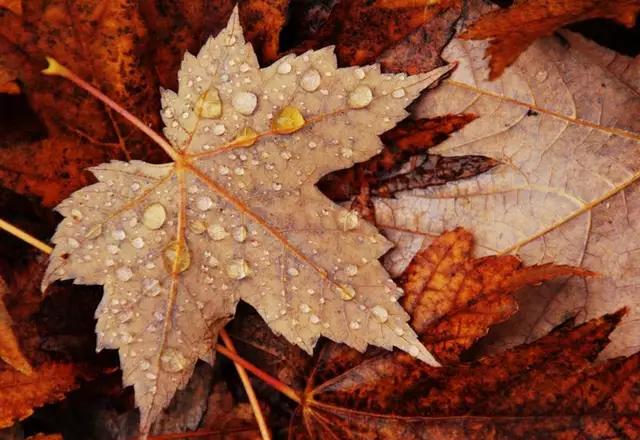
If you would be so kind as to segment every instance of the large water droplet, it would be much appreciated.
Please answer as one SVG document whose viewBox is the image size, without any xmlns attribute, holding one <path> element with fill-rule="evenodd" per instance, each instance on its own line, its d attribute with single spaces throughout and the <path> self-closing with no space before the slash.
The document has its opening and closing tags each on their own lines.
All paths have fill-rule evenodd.
<svg viewBox="0 0 640 440">
<path fill-rule="evenodd" d="M 222 240 L 228 236 L 229 235 L 225 228 L 221 225 L 217 224 L 213 224 L 208 227 L 207 230 L 208 235 L 214 240 L 217 241 Z"/>
<path fill-rule="evenodd" d="M 228 276 L 233 279 L 238 280 L 244 279 L 246 277 L 250 274 L 250 269 L 248 263 L 243 259 L 238 259 L 236 260 L 232 260 L 228 265 L 226 269 Z"/>
<path fill-rule="evenodd" d="M 346 274 L 351 277 L 356 275 L 358 272 L 358 268 L 356 265 L 352 264 L 349 264 L 345 266 L 345 270 L 344 268 Z"/>
<path fill-rule="evenodd" d="M 130 268 L 126 266 L 121 266 L 123 267 L 119 267 L 116 271 L 116 275 L 119 280 L 125 282 L 129 280 L 133 277 L 133 273 L 131 269 Z"/>
<path fill-rule="evenodd" d="M 405 90 L 402 88 L 401 88 L 394 90 L 392 93 L 392 97 L 397 98 L 401 98 L 405 96 Z"/>
<path fill-rule="evenodd" d="M 368 86 L 360 85 L 350 93 L 348 100 L 348 105 L 352 108 L 358 109 L 363 108 L 367 106 L 372 102 L 373 98 L 373 94 L 371 90 Z"/>
<path fill-rule="evenodd" d="M 280 74 L 287 74 L 291 72 L 292 68 L 291 64 L 288 62 L 284 61 L 280 63 L 277 68 L 277 72 Z"/>
<path fill-rule="evenodd" d="M 312 92 L 316 90 L 320 85 L 321 81 L 321 77 L 318 71 L 314 69 L 310 69 L 305 72 L 300 80 L 300 85 L 305 91 Z"/>
<path fill-rule="evenodd" d="M 131 242 L 132 246 L 137 249 L 140 249 L 144 247 L 144 240 L 140 237 L 135 237 Z"/>
<path fill-rule="evenodd" d="M 282 134 L 287 134 L 295 132 L 304 126 L 305 120 L 298 108 L 291 106 L 285 106 L 272 122 L 272 129 L 275 133 Z"/>
<path fill-rule="evenodd" d="M 125 231 L 120 229 L 119 229 L 112 231 L 112 235 L 111 233 L 113 239 L 120 241 L 125 239 L 126 235 Z"/>
<path fill-rule="evenodd" d="M 355 289 L 350 285 L 346 284 L 342 284 L 336 288 L 337 291 L 340 295 L 343 300 L 348 301 L 352 300 L 355 297 L 356 293 Z"/>
<path fill-rule="evenodd" d="M 234 240 L 241 243 L 245 241 L 247 237 L 247 231 L 246 227 L 242 226 L 239 226 L 233 230 L 232 237 L 233 235 Z"/>
<path fill-rule="evenodd" d="M 93 239 L 99 237 L 102 233 L 102 224 L 97 224 L 90 228 L 85 235 L 85 238 L 89 239 Z"/>
<path fill-rule="evenodd" d="M 218 89 L 213 88 L 208 90 L 198 98 L 195 106 L 195 110 L 196 114 L 203 118 L 218 118 L 222 113 L 222 103 L 219 96 Z"/>
<path fill-rule="evenodd" d="M 339 223 L 343 230 L 347 231 L 355 229 L 358 225 L 359 221 L 359 214 L 353 210 L 341 213 L 339 219 Z"/>
<path fill-rule="evenodd" d="M 161 356 L 161 365 L 162 369 L 166 371 L 171 373 L 175 373 L 183 370 L 187 365 L 187 360 L 184 355 L 175 349 L 171 348 L 167 348 Z"/>
<path fill-rule="evenodd" d="M 146 208 L 143 214 L 143 224 L 148 228 L 154 230 L 159 229 L 164 223 L 166 219 L 166 211 L 163 205 L 158 203 L 154 203 Z"/>
<path fill-rule="evenodd" d="M 254 111 L 257 105 L 257 96 L 250 92 L 241 91 L 235 93 L 232 98 L 232 105 L 236 111 L 244 115 L 251 115 Z"/>
<path fill-rule="evenodd" d="M 142 282 L 143 290 L 148 296 L 155 297 L 160 293 L 161 289 L 159 281 L 156 279 L 149 278 L 145 278 Z"/>
<path fill-rule="evenodd" d="M 304 304 L 300 304 L 299 308 L 302 313 L 308 313 L 311 311 L 311 307 L 307 304 L 303 303 Z"/>
<path fill-rule="evenodd" d="M 196 206 L 199 210 L 203 211 L 207 211 L 208 210 L 213 206 L 213 202 L 211 198 L 207 196 L 202 196 L 198 198 L 196 202 Z"/>
<path fill-rule="evenodd" d="M 247 147 L 252 145 L 257 141 L 258 134 L 253 128 L 249 127 L 245 127 L 235 139 L 232 143 L 232 145 L 240 147 Z"/>
<path fill-rule="evenodd" d="M 163 251 L 163 259 L 165 268 L 169 273 L 173 273 L 175 268 L 176 273 L 184 272 L 190 266 L 190 253 L 185 242 L 173 241 L 166 246 Z"/>
<path fill-rule="evenodd" d="M 82 212 L 76 209 L 72 209 L 71 212 L 71 216 L 74 220 L 78 221 L 82 220 L 83 216 Z"/>
<path fill-rule="evenodd" d="M 389 316 L 388 311 L 383 307 L 379 305 L 375 305 L 371 310 L 371 312 L 374 316 L 379 322 L 383 323 L 387 321 Z"/>
</svg>

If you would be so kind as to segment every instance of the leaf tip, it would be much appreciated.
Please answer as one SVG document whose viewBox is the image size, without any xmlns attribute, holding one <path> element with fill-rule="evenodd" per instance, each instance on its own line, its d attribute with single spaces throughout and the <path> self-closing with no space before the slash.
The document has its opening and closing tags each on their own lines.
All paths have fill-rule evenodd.
<svg viewBox="0 0 640 440">
<path fill-rule="evenodd" d="M 59 63 L 56 59 L 52 57 L 46 56 L 46 61 L 47 59 L 48 64 L 47 68 L 43 69 L 41 72 L 46 75 L 53 76 L 58 76 L 67 77 L 69 73 L 68 69 Z"/>
</svg>

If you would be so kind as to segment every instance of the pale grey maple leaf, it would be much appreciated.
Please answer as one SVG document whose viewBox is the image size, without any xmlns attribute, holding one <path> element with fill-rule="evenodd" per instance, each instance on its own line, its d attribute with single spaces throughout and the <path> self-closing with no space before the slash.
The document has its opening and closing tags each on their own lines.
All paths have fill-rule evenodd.
<svg viewBox="0 0 640 440">
<path fill-rule="evenodd" d="M 416 106 L 416 116 L 424 117 L 463 112 L 476 113 L 481 116 L 431 151 L 447 156 L 478 154 L 498 159 L 502 164 L 480 177 L 427 189 L 401 193 L 396 199 L 376 200 L 377 223 L 397 245 L 386 261 L 388 269 L 393 273 L 401 271 L 417 251 L 447 229 L 462 226 L 474 232 L 481 255 L 517 253 L 529 264 L 552 262 L 584 266 L 599 273 L 599 277 L 585 279 L 577 278 L 524 292 L 520 297 L 520 311 L 517 318 L 501 327 L 500 347 L 510 346 L 538 338 L 572 314 L 585 321 L 628 305 L 632 310 L 615 332 L 605 354 L 610 356 L 635 353 L 640 346 L 640 297 L 637 292 L 640 285 L 640 186 L 640 95 L 639 91 L 640 65 L 637 60 L 619 56 L 570 32 L 542 39 L 535 43 L 496 81 L 488 81 L 487 42 L 454 39 L 443 53 L 445 60 L 460 63 L 452 76 Z M 480 0 L 469 5 L 473 16 L 489 9 Z"/>
<path fill-rule="evenodd" d="M 99 182 L 76 192 L 56 208 L 65 216 L 54 236 L 55 247 L 42 286 L 59 279 L 74 279 L 76 283 L 104 285 L 104 295 L 97 311 L 98 348 L 119 348 L 124 383 L 134 386 L 143 435 L 176 392 L 185 385 L 198 359 L 209 360 L 219 331 L 234 314 L 239 299 L 252 305 L 275 332 L 310 352 L 321 335 L 363 351 L 370 344 L 390 349 L 395 346 L 429 363 L 438 364 L 407 324 L 408 315 L 396 301 L 402 293 L 377 259 L 392 246 L 375 227 L 359 219 L 357 215 L 331 202 L 314 185 L 322 175 L 367 159 L 383 148 L 378 136 L 408 115 L 404 109 L 424 89 L 451 69 L 445 67 L 417 76 L 382 74 L 378 65 L 338 69 L 332 47 L 284 58 L 261 70 L 251 45 L 245 43 L 236 8 L 225 30 L 205 44 L 197 56 L 186 54 L 180 70 L 178 92 L 162 91 L 164 133 L 175 149 L 173 164 L 153 165 L 138 161 L 105 163 L 92 169 Z"/>
</svg>

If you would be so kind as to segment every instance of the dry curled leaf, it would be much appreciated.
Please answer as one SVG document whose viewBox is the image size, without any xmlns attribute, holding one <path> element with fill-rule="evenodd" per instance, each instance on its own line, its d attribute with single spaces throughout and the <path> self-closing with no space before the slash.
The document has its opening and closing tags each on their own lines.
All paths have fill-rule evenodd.
<svg viewBox="0 0 640 440">
<path fill-rule="evenodd" d="M 59 279 L 75 279 L 75 283 L 104 285 L 104 296 L 97 312 L 98 347 L 119 348 L 124 383 L 134 386 L 143 435 L 177 390 L 185 385 L 198 358 L 211 361 L 211 350 L 221 327 L 232 317 L 240 298 L 255 307 L 273 330 L 310 352 L 321 335 L 364 351 L 369 343 L 387 348 L 398 347 L 427 362 L 435 363 L 406 322 L 408 317 L 396 300 L 401 294 L 377 259 L 391 246 L 373 226 L 359 220 L 357 215 L 330 202 L 313 184 L 330 171 L 368 159 L 383 148 L 378 136 L 408 115 L 404 108 L 425 88 L 451 69 L 446 67 L 415 76 L 381 74 L 378 66 L 338 69 L 331 48 L 284 58 L 261 70 L 251 46 L 246 45 L 236 10 L 224 31 L 207 42 L 197 56 L 186 54 L 179 76 L 179 92 L 162 91 L 164 133 L 173 146 L 164 146 L 176 162 L 161 165 L 116 161 L 93 168 L 98 183 L 78 191 L 56 208 L 65 217 L 53 238 L 55 246 L 42 286 Z"/>
<path fill-rule="evenodd" d="M 634 438 L 640 435 L 637 416 L 628 410 L 640 406 L 640 395 L 638 391 L 640 355 L 612 360 L 602 364 L 594 364 L 593 360 L 608 342 L 608 336 L 618 323 L 624 313 L 618 312 L 588 322 L 575 328 L 569 321 L 537 341 L 472 363 L 464 363 L 438 369 L 417 362 L 404 354 L 383 353 L 363 360 L 361 355 L 337 345 L 330 345 L 320 353 L 317 363 L 308 380 L 306 396 L 292 421 L 289 438 L 392 439 L 501 439 Z"/>
<path fill-rule="evenodd" d="M 444 230 L 461 226 L 474 233 L 480 255 L 516 253 L 528 264 L 557 263 L 588 267 L 603 276 L 550 284 L 520 297 L 520 315 L 509 323 L 501 342 L 513 345 L 542 335 L 569 315 L 577 315 L 582 320 L 592 318 L 620 307 L 629 306 L 631 315 L 615 332 L 605 353 L 612 356 L 637 352 L 639 334 L 637 282 L 639 274 L 637 221 L 640 135 L 638 90 L 602 62 L 616 57 L 602 47 L 595 58 L 593 45 L 570 33 L 564 33 L 565 39 L 549 38 L 534 43 L 498 81 L 485 81 L 488 65 L 483 53 L 488 43 L 455 39 L 443 54 L 446 59 L 460 64 L 450 79 L 420 102 L 416 110 L 418 116 L 429 117 L 467 110 L 480 116 L 430 151 L 447 156 L 484 154 L 502 163 L 478 178 L 397 194 L 394 199 L 376 200 L 377 222 L 398 245 L 387 261 L 390 271 L 402 270 L 418 249 Z M 483 9 L 476 4 L 476 15 Z"/>
<path fill-rule="evenodd" d="M 75 365 L 62 363 L 50 362 L 33 368 L 32 374 L 28 376 L 13 370 L 0 371 L 0 388 L 2 392 L 0 396 L 0 428 L 9 427 L 16 421 L 24 419 L 33 413 L 33 409 L 64 398 L 65 394 L 78 386 L 78 378 L 81 374 L 81 369 Z"/>
<path fill-rule="evenodd" d="M 538 38 L 551 35 L 555 31 L 564 26 L 576 22 L 596 18 L 607 18 L 615 20 L 628 27 L 632 27 L 640 10 L 640 1 L 632 0 L 518 0 L 510 8 L 491 11 L 478 18 L 459 38 L 479 40 L 490 39 L 486 54 L 491 58 L 489 78 L 494 79 L 501 75 L 506 67 L 510 66 L 526 48 Z"/>
<path fill-rule="evenodd" d="M 489 256 L 476 259 L 472 258 L 473 238 L 469 232 L 459 228 L 445 233 L 436 239 L 428 248 L 416 255 L 399 281 L 405 293 L 401 303 L 411 316 L 411 324 L 429 350 L 442 362 L 451 362 L 457 360 L 462 352 L 472 346 L 475 341 L 486 334 L 490 327 L 508 319 L 519 309 L 514 294 L 521 288 L 557 278 L 575 275 L 584 277 L 594 274 L 586 270 L 574 267 L 549 264 L 537 266 L 524 267 L 519 259 L 514 256 Z"/>
</svg>

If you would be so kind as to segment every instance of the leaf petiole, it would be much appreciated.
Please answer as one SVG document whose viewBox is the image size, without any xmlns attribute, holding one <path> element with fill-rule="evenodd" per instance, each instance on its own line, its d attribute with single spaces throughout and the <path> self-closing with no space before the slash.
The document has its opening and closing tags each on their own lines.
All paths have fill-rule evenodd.
<svg viewBox="0 0 640 440">
<path fill-rule="evenodd" d="M 181 156 L 164 138 L 154 131 L 141 120 L 87 82 L 65 67 L 52 57 L 46 57 L 49 64 L 47 68 L 42 71 L 43 74 L 51 76 L 59 76 L 68 79 L 81 88 L 121 115 L 129 122 L 139 129 L 148 136 L 165 151 L 174 162 L 181 162 Z"/>
</svg>

